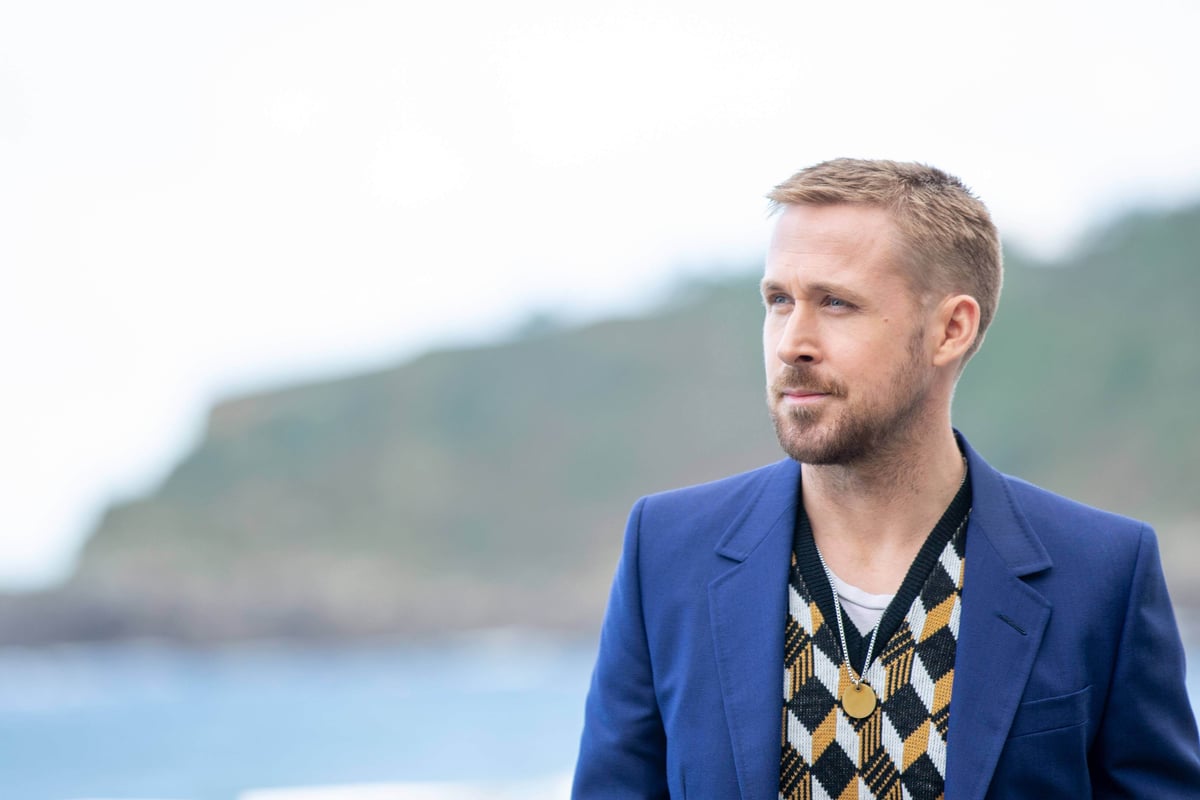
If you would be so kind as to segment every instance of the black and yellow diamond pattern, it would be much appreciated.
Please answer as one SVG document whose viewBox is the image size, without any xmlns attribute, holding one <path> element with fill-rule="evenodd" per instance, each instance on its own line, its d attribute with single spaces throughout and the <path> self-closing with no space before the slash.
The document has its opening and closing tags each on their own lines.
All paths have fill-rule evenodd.
<svg viewBox="0 0 1200 800">
<path fill-rule="evenodd" d="M 793 557 L 790 573 L 788 615 L 786 626 L 780 800 L 923 800 L 944 797 L 946 743 L 965 563 L 962 526 L 946 544 L 907 613 L 863 676 L 876 692 L 880 701 L 871 715 L 859 720 L 845 714 L 836 698 L 851 684 L 840 654 L 836 624 L 825 619 Z"/>
</svg>

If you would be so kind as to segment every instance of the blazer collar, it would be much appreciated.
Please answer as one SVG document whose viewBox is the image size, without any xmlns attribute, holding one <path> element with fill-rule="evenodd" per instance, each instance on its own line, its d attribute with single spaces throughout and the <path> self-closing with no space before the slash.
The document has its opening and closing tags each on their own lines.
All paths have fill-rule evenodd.
<svg viewBox="0 0 1200 800">
<path fill-rule="evenodd" d="M 1050 557 L 1029 522 L 1012 497 L 1005 477 L 991 466 L 973 449 L 962 435 L 956 431 L 956 436 L 968 461 L 972 484 L 972 510 L 969 533 L 979 531 L 979 535 L 985 536 L 997 555 L 1015 575 L 1024 576 L 1048 569 L 1053 565 Z"/>
<path fill-rule="evenodd" d="M 786 522 L 789 532 L 794 523 L 800 477 L 800 464 L 788 457 L 760 471 L 764 477 L 759 490 L 729 525 L 718 540 L 715 550 L 717 554 L 737 562 L 745 561 L 750 555 L 776 528 L 782 522 Z"/>
</svg>

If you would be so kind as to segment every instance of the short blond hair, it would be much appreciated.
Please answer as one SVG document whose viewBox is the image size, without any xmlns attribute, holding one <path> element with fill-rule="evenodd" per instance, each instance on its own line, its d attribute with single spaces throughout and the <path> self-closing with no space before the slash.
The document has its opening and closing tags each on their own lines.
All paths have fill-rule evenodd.
<svg viewBox="0 0 1200 800">
<path fill-rule="evenodd" d="M 998 233 L 985 205 L 958 178 L 936 168 L 918 163 L 841 158 L 817 164 L 794 174 L 767 194 L 774 211 L 788 205 L 809 205 L 818 206 L 844 204 L 879 207 L 889 212 L 901 237 L 901 245 L 916 292 L 924 298 L 943 291 L 973 295 L 980 307 L 979 330 L 962 363 L 977 351 L 996 312 L 1003 279 L 1001 248 Z"/>
</svg>

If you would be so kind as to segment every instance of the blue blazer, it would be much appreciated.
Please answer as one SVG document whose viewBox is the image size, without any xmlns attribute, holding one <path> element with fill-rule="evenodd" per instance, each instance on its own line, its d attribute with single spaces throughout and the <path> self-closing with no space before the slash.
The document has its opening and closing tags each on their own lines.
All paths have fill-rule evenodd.
<svg viewBox="0 0 1200 800">
<path fill-rule="evenodd" d="M 1154 533 L 1142 523 L 1086 507 L 995 471 L 964 442 L 971 470 L 973 506 L 967 533 L 965 578 L 948 735 L 946 797 L 950 800 L 1040 800 L 1044 798 L 1200 798 L 1200 745 L 1184 682 L 1184 654 L 1165 587 Z M 632 510 L 605 620 L 589 696 L 573 791 L 575 800 L 638 798 L 777 800 L 782 738 L 783 657 L 787 582 L 801 467 L 791 459 L 722 481 L 642 498 Z"/>
</svg>

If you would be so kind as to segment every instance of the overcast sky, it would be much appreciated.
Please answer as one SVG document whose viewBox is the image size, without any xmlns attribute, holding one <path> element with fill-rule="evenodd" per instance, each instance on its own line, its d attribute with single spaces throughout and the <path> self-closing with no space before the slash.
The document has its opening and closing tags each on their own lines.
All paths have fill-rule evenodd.
<svg viewBox="0 0 1200 800">
<path fill-rule="evenodd" d="M 1200 114 L 1197 102 L 1199 6 L 1192 2 L 801 2 L 465 2 L 20 2 L 0 0 L 0 588 L 36 585 L 66 574 L 79 542 L 107 501 L 150 488 L 194 442 L 211 402 L 232 392 L 388 363 L 436 342 L 479 340 L 509 330 L 534 309 L 585 319 L 659 296 L 680 273 L 755 264 L 765 244 L 764 191 L 803 165 L 842 155 L 924 160 L 959 174 L 988 202 L 1007 238 L 1050 256 L 1120 208 L 1200 199 Z"/>
</svg>

